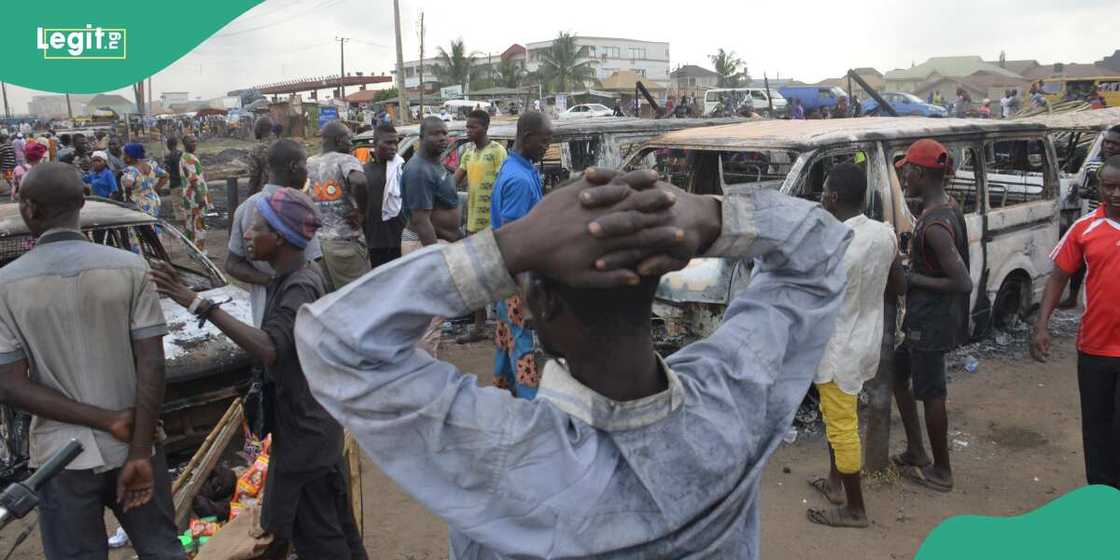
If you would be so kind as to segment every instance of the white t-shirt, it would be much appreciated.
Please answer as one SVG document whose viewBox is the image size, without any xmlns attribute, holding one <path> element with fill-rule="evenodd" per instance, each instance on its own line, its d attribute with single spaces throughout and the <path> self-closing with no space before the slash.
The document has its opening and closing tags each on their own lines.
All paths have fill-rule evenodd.
<svg viewBox="0 0 1120 560">
<path fill-rule="evenodd" d="M 897 241 L 893 228 L 861 214 L 845 221 L 855 234 L 843 258 L 843 263 L 848 276 L 843 305 L 835 321 L 834 332 L 827 345 L 816 374 L 815 383 L 835 382 L 842 392 L 854 395 L 859 393 L 864 383 L 875 376 L 879 363 L 884 321 L 883 312 L 883 297 L 891 267 L 897 253 Z"/>
<path fill-rule="evenodd" d="M 1004 96 L 1000 101 L 1002 112 L 1002 118 L 1009 118 L 1011 113 L 1010 104 L 1011 106 L 1011 98 Z"/>
</svg>

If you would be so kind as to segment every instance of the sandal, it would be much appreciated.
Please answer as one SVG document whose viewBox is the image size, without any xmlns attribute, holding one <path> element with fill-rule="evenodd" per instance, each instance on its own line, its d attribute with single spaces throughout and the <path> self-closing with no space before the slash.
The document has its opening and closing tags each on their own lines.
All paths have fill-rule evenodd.
<svg viewBox="0 0 1120 560">
<path fill-rule="evenodd" d="M 826 510 L 808 509 L 807 514 L 808 520 L 813 523 L 826 526 L 833 527 L 865 528 L 869 526 L 869 522 L 866 518 L 861 521 L 853 520 L 846 518 L 839 514 L 839 510 Z"/>
<path fill-rule="evenodd" d="M 930 461 L 927 459 L 921 463 L 915 462 L 908 450 L 903 452 L 890 456 L 890 458 L 892 463 L 901 469 L 908 467 L 924 467 L 929 465 Z"/>
<path fill-rule="evenodd" d="M 952 482 L 947 483 L 931 478 L 927 471 L 929 467 L 909 466 L 900 470 L 901 476 L 914 483 L 929 489 L 945 493 L 951 492 L 953 488 Z"/>
<path fill-rule="evenodd" d="M 834 505 L 843 505 L 846 500 L 836 500 L 830 496 L 826 488 L 826 485 L 829 481 L 825 478 L 819 478 L 814 480 L 808 481 L 808 484 L 818 492 L 824 496 L 828 502 Z"/>
</svg>

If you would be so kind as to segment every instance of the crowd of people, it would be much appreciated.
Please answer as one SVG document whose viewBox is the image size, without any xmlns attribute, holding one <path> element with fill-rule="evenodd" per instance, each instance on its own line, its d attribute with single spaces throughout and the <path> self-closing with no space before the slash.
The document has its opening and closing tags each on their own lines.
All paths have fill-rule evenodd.
<svg viewBox="0 0 1120 560">
<path fill-rule="evenodd" d="M 945 353 L 966 340 L 969 312 L 969 233 L 960 208 L 944 188 L 953 163 L 944 145 L 926 138 L 911 145 L 896 166 L 907 195 L 920 206 L 905 268 L 895 231 L 864 214 L 869 180 L 858 162 L 837 164 L 826 176 L 820 205 L 767 189 L 729 190 L 721 197 L 692 194 L 660 181 L 654 172 L 595 170 L 545 196 L 537 166 L 551 143 L 552 122 L 538 111 L 520 115 L 512 150 L 488 139 L 489 114 L 473 110 L 467 120 L 468 145 L 454 173 L 439 162 L 449 143 L 447 125 L 436 116 L 422 120 L 417 154 L 406 163 L 397 152 L 399 133 L 388 123 L 377 124 L 370 160 L 364 165 L 351 154 L 351 131 L 336 121 L 323 126 L 321 153 L 309 156 L 300 142 L 273 138 L 259 122 L 250 167 L 251 195 L 233 212 L 225 270 L 250 288 L 251 321 L 245 323 L 188 287 L 170 265 L 90 242 L 78 228 L 85 192 L 120 194 L 148 213 L 160 200 L 143 198 L 167 184 L 181 189 L 187 234 L 203 250 L 207 189 L 194 138 L 170 139 L 164 165 L 149 160 L 138 143 L 89 151 L 85 137 L 69 138 L 56 160 L 42 143 L 26 144 L 16 199 L 37 246 L 0 271 L 0 400 L 35 415 L 30 458 L 34 467 L 73 437 L 86 447 L 75 463 L 41 490 L 41 530 L 47 559 L 105 557 L 104 507 L 112 509 L 142 558 L 184 558 L 175 535 L 170 483 L 156 428 L 163 391 L 163 337 L 168 332 L 157 293 L 219 329 L 263 365 L 272 410 L 272 453 L 260 524 L 273 539 L 265 557 L 285 558 L 291 546 L 301 558 L 366 558 L 348 494 L 342 448 L 349 433 L 391 479 L 449 525 L 452 559 L 576 557 L 758 557 L 760 476 L 811 385 L 816 386 L 828 441 L 830 473 L 810 483 L 833 508 L 806 510 L 809 522 L 836 527 L 868 527 L 870 518 L 862 494 L 858 394 L 878 368 L 883 331 L 896 326 L 882 314 L 883 302 L 905 296 L 904 342 L 894 354 L 894 395 L 906 434 L 906 449 L 891 458 L 907 481 L 937 491 L 952 492 Z M 1114 255 L 1120 232 L 1120 140 L 1108 145 L 1097 171 L 1101 208 L 1072 225 L 1051 256 L 1056 261 L 1031 348 L 1039 360 L 1050 352 L 1046 324 L 1070 276 L 1085 267 L 1088 302 L 1078 346 L 1087 479 L 1120 488 L 1120 452 L 1116 443 L 1120 311 L 1107 292 L 1120 273 Z M 699 255 L 753 260 L 751 283 L 735 297 L 715 333 L 666 357 L 656 354 L 650 318 L 659 277 Z M 439 356 L 444 317 L 474 316 L 463 343 L 485 339 L 487 307 L 497 313 L 492 389 Z"/>
<path fill-rule="evenodd" d="M 178 150 L 179 138 L 172 136 L 166 139 L 168 151 L 162 163 L 148 157 L 145 146 L 140 143 L 122 144 L 117 136 L 98 130 L 91 138 L 81 133 L 55 135 L 48 130 L 40 136 L 27 138 L 19 132 L 13 140 L 0 134 L 0 169 L 12 201 L 18 201 L 23 180 L 33 167 L 46 162 L 56 162 L 68 165 L 77 172 L 87 194 L 126 203 L 154 217 L 161 218 L 162 193 L 168 187 L 175 205 L 172 215 L 182 224 L 185 235 L 205 254 L 206 225 L 204 216 L 212 204 L 201 160 L 197 154 L 197 140 L 189 135 L 182 138 L 184 151 Z"/>
</svg>

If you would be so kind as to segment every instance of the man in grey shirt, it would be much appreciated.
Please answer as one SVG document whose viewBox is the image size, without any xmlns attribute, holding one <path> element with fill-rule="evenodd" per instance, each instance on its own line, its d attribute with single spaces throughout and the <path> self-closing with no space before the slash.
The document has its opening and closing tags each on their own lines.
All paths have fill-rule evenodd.
<svg viewBox="0 0 1120 560">
<path fill-rule="evenodd" d="M 269 170 L 264 174 L 271 179 L 260 191 L 252 195 L 237 208 L 231 221 L 227 258 L 224 266 L 227 273 L 234 278 L 250 285 L 250 302 L 254 327 L 260 327 L 265 310 L 267 287 L 275 278 L 275 272 L 267 261 L 251 260 L 247 257 L 245 239 L 245 234 L 253 225 L 256 215 L 257 199 L 270 196 L 283 187 L 290 187 L 300 191 L 307 176 L 306 159 L 293 161 L 289 158 L 274 158 L 270 150 L 267 156 Z M 310 261 L 318 260 L 322 255 L 317 235 L 312 238 L 304 252 L 306 258 Z"/>
<path fill-rule="evenodd" d="M 185 559 L 176 535 L 169 477 L 165 457 L 153 441 L 164 392 L 164 358 L 162 338 L 168 331 L 154 287 L 148 282 L 146 261 L 133 253 L 89 242 L 80 231 L 79 213 L 84 203 L 82 181 L 73 166 L 61 163 L 41 163 L 26 175 L 20 190 L 20 213 L 31 234 L 39 238 L 34 248 L 0 270 L 0 401 L 35 415 L 31 431 L 31 467 L 36 467 L 74 438 L 85 448 L 75 461 L 40 490 L 41 540 L 49 560 L 103 557 L 108 553 L 103 509 L 110 508 L 130 537 L 139 556 L 146 559 Z"/>
<path fill-rule="evenodd" d="M 450 525 L 450 558 L 471 560 L 515 558 L 758 558 L 759 482 L 767 458 L 777 448 L 810 384 L 842 302 L 845 280 L 842 258 L 852 233 L 818 205 L 764 189 L 727 192 L 722 199 L 689 194 L 659 182 L 656 189 L 636 190 L 619 182 L 593 188 L 606 172 L 593 169 L 578 182 L 547 195 L 526 217 L 454 244 L 428 247 L 383 267 L 298 312 L 295 335 L 298 352 L 314 396 L 356 439 L 387 475 Z M 516 292 L 515 276 L 521 278 L 521 290 L 545 350 L 557 358 L 546 365 L 535 401 L 517 399 L 505 391 L 477 386 L 476 378 L 415 348 L 431 316 L 459 316 Z M 690 256 L 754 259 L 752 283 L 734 298 L 717 332 L 663 360 L 654 351 L 649 320 L 659 273 L 685 266 Z M 630 184 L 649 188 L 657 178 L 646 171 L 625 176 Z"/>
</svg>

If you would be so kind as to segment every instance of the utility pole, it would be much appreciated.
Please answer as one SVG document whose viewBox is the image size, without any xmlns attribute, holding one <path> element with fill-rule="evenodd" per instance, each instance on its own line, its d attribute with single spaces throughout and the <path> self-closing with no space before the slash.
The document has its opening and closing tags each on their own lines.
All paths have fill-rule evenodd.
<svg viewBox="0 0 1120 560">
<path fill-rule="evenodd" d="M 344 99 L 345 95 L 344 83 L 345 73 L 344 44 L 350 40 L 350 38 L 342 37 L 337 37 L 334 39 L 340 43 L 340 64 L 339 87 L 339 97 Z"/>
<path fill-rule="evenodd" d="M 65 95 L 66 99 L 68 114 L 68 118 L 72 120 L 73 118 L 73 114 L 71 104 L 70 94 L 66 93 Z"/>
<path fill-rule="evenodd" d="M 148 79 L 147 90 L 147 97 L 148 101 L 147 106 L 147 114 L 151 115 L 153 111 L 153 98 L 154 92 L 152 88 L 152 79 L 150 75 Z"/>
<path fill-rule="evenodd" d="M 400 19 L 399 0 L 393 0 L 396 44 L 398 95 L 399 113 L 398 117 L 401 122 L 407 124 L 410 120 L 410 112 L 407 100 L 407 94 L 405 88 L 405 84 L 402 41 L 400 25 Z"/>
<path fill-rule="evenodd" d="M 424 106 L 424 77 L 423 73 L 424 65 L 424 13 L 421 11 L 419 21 L 419 70 L 418 74 L 419 84 L 419 114 L 423 118 Z"/>
<path fill-rule="evenodd" d="M 6 83 L 0 81 L 0 89 L 3 93 L 3 99 L 5 115 L 6 118 L 11 118 L 11 114 L 9 108 L 7 95 L 6 90 Z"/>
</svg>

